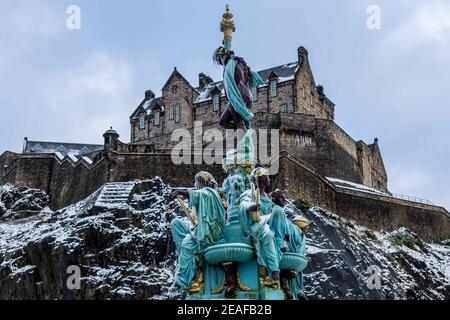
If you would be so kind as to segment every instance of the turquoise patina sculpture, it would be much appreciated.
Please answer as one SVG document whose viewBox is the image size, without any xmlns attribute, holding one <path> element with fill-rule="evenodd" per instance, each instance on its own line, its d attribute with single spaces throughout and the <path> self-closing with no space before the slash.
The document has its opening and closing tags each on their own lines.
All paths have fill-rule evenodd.
<svg viewBox="0 0 450 320">
<path fill-rule="evenodd" d="M 252 199 L 252 193 L 250 190 L 244 193 L 241 197 L 240 204 L 241 208 L 240 213 L 240 218 L 241 224 L 244 234 L 250 234 L 255 241 L 255 245 L 257 253 L 259 265 L 268 269 L 262 274 L 265 276 L 281 269 L 280 265 L 284 252 L 292 252 L 305 256 L 306 239 L 300 227 L 289 220 L 286 215 L 284 208 L 286 201 L 283 194 L 277 190 L 270 195 L 267 193 L 270 187 L 270 180 L 268 170 L 263 168 L 256 168 L 251 174 L 251 179 L 261 194 L 260 203 L 255 203 Z M 281 284 L 287 300 L 296 297 L 303 296 L 303 279 L 302 272 L 298 273 L 294 270 L 281 270 Z M 264 279 L 265 282 L 271 284 L 274 279 L 278 279 L 278 276 L 271 279 L 266 277 Z M 267 244 L 269 238 L 272 238 L 272 244 Z"/>
<path fill-rule="evenodd" d="M 216 189 L 217 185 L 213 177 L 204 171 L 195 176 L 195 190 L 179 190 L 172 193 L 173 197 L 183 196 L 189 199 L 189 206 L 194 212 L 184 208 L 191 222 L 181 219 L 175 219 L 171 224 L 172 234 L 179 253 L 175 282 L 188 293 L 188 299 L 250 299 L 261 300 L 304 298 L 302 273 L 307 263 L 305 255 L 305 237 L 302 230 L 308 222 L 302 216 L 290 222 L 284 209 L 286 202 L 283 193 L 277 190 L 270 193 L 270 178 L 267 170 L 263 168 L 255 169 L 256 163 L 251 123 L 253 118 L 252 108 L 251 87 L 264 84 L 258 74 L 251 71 L 243 59 L 235 56 L 231 48 L 232 33 L 236 30 L 228 7 L 221 24 L 224 35 L 223 45 L 214 52 L 214 61 L 224 67 L 224 85 L 229 104 L 220 119 L 220 125 L 224 128 L 243 132 L 242 137 L 236 141 L 236 148 L 227 152 L 222 164 L 227 176 L 220 191 L 224 198 L 223 203 Z M 183 202 L 179 202 L 181 206 L 185 206 Z"/>
<path fill-rule="evenodd" d="M 200 256 L 203 250 L 218 243 L 223 237 L 223 228 L 225 224 L 225 211 L 220 197 L 216 189 L 217 183 L 213 177 L 208 173 L 202 171 L 195 176 L 195 184 L 196 190 L 191 190 L 187 191 L 179 190 L 173 192 L 172 197 L 184 196 L 188 198 L 189 208 L 195 208 L 196 217 L 194 218 L 195 224 L 183 219 L 174 219 L 171 223 L 171 231 L 179 254 L 175 279 L 176 283 L 183 289 L 188 290 L 192 293 L 197 292 L 201 289 L 203 278 L 203 261 Z M 194 277 L 196 279 L 193 284 Z"/>
</svg>

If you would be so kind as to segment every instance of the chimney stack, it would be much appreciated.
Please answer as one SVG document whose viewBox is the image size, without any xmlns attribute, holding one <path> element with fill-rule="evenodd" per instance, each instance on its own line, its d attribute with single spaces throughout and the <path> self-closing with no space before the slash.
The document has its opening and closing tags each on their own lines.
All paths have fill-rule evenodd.
<svg viewBox="0 0 450 320">
<path fill-rule="evenodd" d="M 317 91 L 319 96 L 319 98 L 321 101 L 324 100 L 325 97 L 324 88 L 322 85 L 318 85 L 317 87 Z"/>
<path fill-rule="evenodd" d="M 148 90 L 146 91 L 145 92 L 145 99 L 147 100 L 154 99 L 155 97 L 155 95 L 153 91 L 152 90 Z"/>
<path fill-rule="evenodd" d="M 213 83 L 213 79 L 212 78 L 208 76 L 203 73 L 200 73 L 199 76 L 199 89 L 202 90 L 208 85 L 211 83 Z"/>
<path fill-rule="evenodd" d="M 305 60 L 309 59 L 308 58 L 308 51 L 302 46 L 301 45 L 298 49 L 298 60 L 300 64 Z"/>
<path fill-rule="evenodd" d="M 28 137 L 24 137 L 23 148 L 22 153 L 26 153 L 26 150 L 28 142 Z"/>
</svg>

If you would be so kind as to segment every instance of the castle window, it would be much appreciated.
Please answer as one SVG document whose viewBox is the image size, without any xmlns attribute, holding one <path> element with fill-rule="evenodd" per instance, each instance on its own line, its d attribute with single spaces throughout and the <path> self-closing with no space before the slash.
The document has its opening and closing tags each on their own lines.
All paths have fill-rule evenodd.
<svg viewBox="0 0 450 320">
<path fill-rule="evenodd" d="M 160 124 L 160 112 L 156 112 L 155 114 L 154 112 L 154 125 L 157 126 Z"/>
<path fill-rule="evenodd" d="M 275 80 L 273 81 L 271 81 L 270 86 L 270 97 L 276 97 L 277 95 L 277 81 Z"/>
<path fill-rule="evenodd" d="M 302 95 L 303 99 L 306 99 L 305 89 L 303 87 L 302 89 Z"/>
<path fill-rule="evenodd" d="M 176 105 L 175 108 L 175 121 L 176 123 L 180 122 L 181 116 L 181 112 L 180 105 Z"/>
<path fill-rule="evenodd" d="M 172 92 L 175 93 L 177 92 L 178 88 L 178 87 L 179 86 L 176 85 L 172 86 Z"/>
<path fill-rule="evenodd" d="M 173 120 L 174 118 L 174 106 L 170 106 L 169 109 L 169 120 Z"/>
<path fill-rule="evenodd" d="M 257 86 L 253 86 L 252 89 L 252 101 L 255 102 L 258 100 L 258 93 Z"/>
<path fill-rule="evenodd" d="M 214 95 L 213 100 L 213 110 L 215 111 L 219 111 L 220 109 L 220 96 L 218 95 Z"/>
<path fill-rule="evenodd" d="M 280 112 L 284 112 L 284 113 L 288 112 L 288 105 L 286 104 L 282 104 L 280 107 Z"/>
<path fill-rule="evenodd" d="M 310 105 L 313 106 L 314 102 L 314 98 L 312 94 L 310 97 Z"/>
<path fill-rule="evenodd" d="M 145 129 L 145 116 L 140 116 L 139 121 L 139 129 Z"/>
</svg>

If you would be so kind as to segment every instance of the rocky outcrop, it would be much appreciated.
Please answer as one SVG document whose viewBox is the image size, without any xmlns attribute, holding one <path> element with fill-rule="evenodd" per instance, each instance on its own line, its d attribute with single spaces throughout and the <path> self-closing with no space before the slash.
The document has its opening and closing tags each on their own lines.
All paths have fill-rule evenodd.
<svg viewBox="0 0 450 320">
<path fill-rule="evenodd" d="M 31 218 L 0 223 L 0 299 L 159 299 L 172 283 L 174 263 L 174 248 L 169 238 L 168 228 L 173 212 L 177 210 L 168 197 L 169 188 L 158 178 L 145 182 L 150 192 L 134 193 L 133 198 L 127 206 L 116 207 L 118 201 L 111 201 L 111 208 L 94 206 L 102 189 L 85 200 L 57 212 L 45 211 Z M 69 266 L 79 266 L 81 273 L 80 290 L 70 290 L 66 284 L 71 274 Z M 150 204 L 141 210 L 135 209 L 142 200 Z M 143 182 L 134 182 L 136 186 Z"/>
<path fill-rule="evenodd" d="M 173 217 L 181 214 L 176 204 L 169 199 L 170 188 L 158 177 L 150 180 L 129 182 L 115 186 L 110 184 L 101 188 L 86 199 L 64 209 L 54 212 L 44 206 L 48 201 L 44 193 L 24 188 L 0 187 L 0 208 L 8 213 L 0 222 L 0 299 L 174 299 L 182 297 L 179 293 L 169 289 L 173 281 L 176 253 L 169 229 L 169 224 Z M 300 208 L 313 223 L 308 233 L 308 252 L 309 264 L 305 273 L 305 292 L 310 299 L 445 299 L 450 297 L 450 246 L 443 244 L 433 244 L 424 242 L 414 234 L 403 228 L 390 233 L 375 232 L 319 208 L 303 208 L 300 202 L 289 203 L 287 210 L 288 215 L 300 214 Z M 17 215 L 15 203 L 29 203 L 35 214 L 24 216 Z M 71 265 L 80 270 L 80 289 L 70 287 L 74 274 Z"/>
<path fill-rule="evenodd" d="M 35 214 L 39 214 L 42 210 L 48 206 L 49 202 L 49 198 L 47 194 L 41 190 L 24 187 L 14 187 L 10 185 L 6 185 L 0 188 L 0 219 L 15 219 L 24 218 Z"/>
</svg>

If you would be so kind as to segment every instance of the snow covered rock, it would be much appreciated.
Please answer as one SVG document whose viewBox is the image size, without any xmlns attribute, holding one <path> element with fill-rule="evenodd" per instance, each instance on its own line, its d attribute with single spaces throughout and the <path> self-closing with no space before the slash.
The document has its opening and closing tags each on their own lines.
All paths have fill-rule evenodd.
<svg viewBox="0 0 450 320">
<path fill-rule="evenodd" d="M 306 212 L 306 216 L 314 223 L 308 233 L 308 244 L 307 249 L 310 262 L 305 272 L 306 295 L 316 299 L 450 299 L 450 247 L 442 244 L 429 244 L 424 242 L 415 234 L 404 228 L 388 233 L 376 232 L 358 225 L 354 221 L 347 220 L 319 208 L 312 208 Z"/>
<path fill-rule="evenodd" d="M 134 209 L 135 200 L 125 209 L 123 205 L 119 209 L 105 207 L 100 210 L 94 207 L 100 193 L 101 189 L 85 200 L 56 212 L 45 210 L 38 215 L 32 218 L 0 223 L 0 299 L 156 299 L 164 297 L 173 280 L 174 266 L 174 247 L 170 238 L 169 224 L 176 209 L 175 205 L 168 197 L 170 189 L 158 178 L 143 182 L 137 181 L 133 182 L 136 189 L 132 196 L 136 199 L 144 198 L 148 205 L 140 210 Z M 70 290 L 66 283 L 71 273 L 67 272 L 70 266 L 79 266 L 81 273 L 80 290 Z M 146 196 L 143 184 L 153 192 Z"/>
<path fill-rule="evenodd" d="M 170 235 L 169 224 L 173 217 L 182 215 L 177 205 L 169 198 L 170 188 L 159 178 L 106 185 L 86 199 L 64 209 L 54 212 L 45 207 L 45 197 L 38 193 L 21 192 L 27 203 L 37 203 L 34 208 L 41 208 L 39 213 L 25 218 L 0 220 L 0 299 L 181 299 L 180 293 L 169 289 L 172 284 L 176 261 L 175 247 Z M 311 299 L 450 299 L 450 243 L 432 244 L 426 243 L 409 231 L 403 228 L 390 233 L 375 232 L 319 208 L 304 208 L 304 214 L 313 223 L 307 234 L 309 263 L 305 273 L 305 293 Z M 70 290 L 67 285 L 69 266 L 79 266 L 81 275 L 80 289 Z M 15 188 L 9 186 L 0 188 L 1 199 L 11 197 L 18 200 L 1 202 L 0 207 L 7 211 L 22 197 L 2 196 Z M 302 213 L 297 207 L 303 207 L 299 201 L 290 203 L 287 207 L 287 215 L 292 216 Z"/>
<path fill-rule="evenodd" d="M 14 187 L 10 185 L 3 186 L 0 186 L 0 219 L 12 219 L 28 217 L 28 216 L 40 213 L 45 208 L 46 208 L 49 202 L 49 198 L 47 194 L 41 190 L 24 187 Z"/>
</svg>

